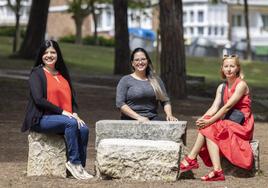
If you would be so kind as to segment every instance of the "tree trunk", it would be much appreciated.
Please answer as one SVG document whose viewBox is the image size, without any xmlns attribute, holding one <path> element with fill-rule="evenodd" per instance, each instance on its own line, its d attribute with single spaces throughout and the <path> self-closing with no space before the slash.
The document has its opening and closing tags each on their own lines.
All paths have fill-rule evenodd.
<svg viewBox="0 0 268 188">
<path fill-rule="evenodd" d="M 82 44 L 82 29 L 83 19 L 85 18 L 78 16 L 77 17 L 73 17 L 73 18 L 75 22 L 76 32 L 76 36 L 75 43 L 78 44 Z"/>
<path fill-rule="evenodd" d="M 95 12 L 95 8 L 94 1 L 89 2 L 91 3 L 91 9 L 94 25 L 94 43 L 95 45 L 99 45 L 98 35 L 97 28 L 97 23 L 98 25 L 97 21 L 97 17 Z"/>
<path fill-rule="evenodd" d="M 247 60 L 251 61 L 252 57 L 251 56 L 251 48 L 250 37 L 249 22 L 248 13 L 249 15 L 248 9 L 248 5 L 247 0 L 244 0 L 244 12 L 245 18 L 246 34 L 246 39 L 247 43 L 246 58 Z"/>
<path fill-rule="evenodd" d="M 160 23 L 161 45 L 161 55 L 160 59 L 161 63 L 161 76 L 166 86 L 168 92 L 170 96 L 178 99 L 182 99 L 187 97 L 186 81 L 185 56 L 185 51 L 183 33 L 183 21 L 182 0 L 160 0 L 159 4 L 160 6 Z"/>
<path fill-rule="evenodd" d="M 35 58 L 36 55 L 41 44 L 45 37 L 46 28 L 47 22 L 48 11 L 50 0 L 43 0 L 41 1 L 37 0 L 33 0 L 30 12 L 29 21 L 27 26 L 26 35 L 23 41 L 19 51 L 19 56 L 23 57 L 24 58 L 31 59 Z"/>
<path fill-rule="evenodd" d="M 115 57 L 114 74 L 120 74 L 122 75 L 130 73 L 130 69 L 129 56 L 130 56 L 129 41 L 128 24 L 127 17 L 127 9 L 128 1 L 126 0 L 113 0 L 115 25 Z"/>
<path fill-rule="evenodd" d="M 20 38 L 20 16 L 19 9 L 20 9 L 17 4 L 18 9 L 17 7 L 16 18 L 15 33 L 15 35 L 13 43 L 13 52 L 14 54 L 17 50 L 18 44 L 19 46 Z"/>
</svg>

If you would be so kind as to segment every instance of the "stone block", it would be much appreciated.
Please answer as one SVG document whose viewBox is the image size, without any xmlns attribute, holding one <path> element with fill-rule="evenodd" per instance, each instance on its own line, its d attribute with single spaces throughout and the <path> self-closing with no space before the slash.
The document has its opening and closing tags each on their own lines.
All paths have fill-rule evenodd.
<svg viewBox="0 0 268 188">
<path fill-rule="evenodd" d="M 64 139 L 63 135 L 47 134 L 42 134 L 34 132 L 30 132 L 28 136 L 29 148 L 28 161 L 27 172 L 27 176 L 40 176 L 42 175 L 47 176 L 51 176 L 66 177 L 66 169 L 65 165 L 66 161 L 66 148 Z"/>
<path fill-rule="evenodd" d="M 120 120 L 103 120 L 96 122 L 96 139 L 95 146 L 96 150 L 100 140 L 104 139 L 113 138 L 131 139 L 154 140 L 164 140 L 173 141 L 179 143 L 186 143 L 186 127 L 187 121 L 170 122 L 166 121 L 151 121 L 143 123 L 139 123 L 138 121 Z"/>
<path fill-rule="evenodd" d="M 178 167 L 178 157 L 181 151 L 181 143 L 177 143 L 172 141 L 157 141 L 151 140 L 129 139 L 102 139 L 99 143 L 97 153 L 95 166 L 96 168 L 97 177 L 105 179 L 112 179 L 110 178 L 123 179 L 145 181 L 156 181 L 160 180 L 165 181 L 176 181 L 177 175 L 177 171 L 173 171 Z"/>
<path fill-rule="evenodd" d="M 225 173 L 226 174 L 227 174 L 239 177 L 252 177 L 259 173 L 260 171 L 260 156 L 259 145 L 259 141 L 257 140 L 253 140 L 249 143 L 251 144 L 252 151 L 253 149 L 254 161 L 253 168 L 250 170 L 246 170 L 233 165 L 227 159 L 223 158 L 222 161 L 222 167 Z"/>
</svg>

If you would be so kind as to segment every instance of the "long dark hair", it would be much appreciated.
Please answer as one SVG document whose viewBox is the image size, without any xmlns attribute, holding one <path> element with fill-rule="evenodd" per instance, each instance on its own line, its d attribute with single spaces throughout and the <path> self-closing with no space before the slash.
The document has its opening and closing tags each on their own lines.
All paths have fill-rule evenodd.
<svg viewBox="0 0 268 188">
<path fill-rule="evenodd" d="M 44 65 L 42 58 L 42 57 L 44 53 L 48 48 L 52 47 L 56 50 L 57 56 L 57 60 L 55 65 L 55 69 L 67 80 L 70 85 L 70 86 L 72 89 L 70 77 L 69 74 L 69 72 L 64 62 L 60 48 L 57 42 L 53 40 L 45 40 L 41 45 L 38 53 L 36 59 L 34 66 L 35 67 L 41 66 Z"/>
<path fill-rule="evenodd" d="M 156 97 L 157 100 L 164 101 L 168 100 L 167 94 L 166 94 L 160 86 L 159 82 L 157 78 L 157 76 L 153 67 L 152 61 L 151 60 L 146 50 L 142 48 L 139 47 L 139 48 L 134 49 L 131 55 L 130 60 L 131 66 L 134 59 L 134 55 L 139 52 L 145 53 L 144 54 L 147 60 L 148 64 L 147 68 L 146 69 L 146 76 L 148 79 L 151 85 L 152 86 L 155 93 Z M 132 69 L 134 70 L 134 68 L 132 65 Z"/>
</svg>

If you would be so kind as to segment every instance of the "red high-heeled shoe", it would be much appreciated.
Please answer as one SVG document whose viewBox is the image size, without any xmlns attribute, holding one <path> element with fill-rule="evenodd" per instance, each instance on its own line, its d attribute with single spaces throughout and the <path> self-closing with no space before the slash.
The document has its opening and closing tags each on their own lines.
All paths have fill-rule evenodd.
<svg viewBox="0 0 268 188">
<path fill-rule="evenodd" d="M 213 176 L 211 177 L 210 178 L 209 174 L 200 178 L 202 179 L 200 180 L 205 181 L 224 181 L 225 179 L 224 173 L 223 170 L 217 170 L 219 171 L 213 170 L 215 171 L 211 171 L 213 172 Z"/>
<path fill-rule="evenodd" d="M 185 172 L 190 170 L 199 168 L 199 163 L 198 165 L 197 159 L 190 159 L 187 155 L 184 159 L 186 162 L 187 160 L 188 165 L 184 165 L 181 161 L 180 166 L 180 170 L 181 172 Z"/>
</svg>

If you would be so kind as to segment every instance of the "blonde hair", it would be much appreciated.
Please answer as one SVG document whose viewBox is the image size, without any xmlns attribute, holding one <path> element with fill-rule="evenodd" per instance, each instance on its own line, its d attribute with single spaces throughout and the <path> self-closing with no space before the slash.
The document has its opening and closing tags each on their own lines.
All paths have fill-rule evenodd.
<svg viewBox="0 0 268 188">
<path fill-rule="evenodd" d="M 168 99 L 168 98 L 165 92 L 163 92 L 163 90 L 160 86 L 159 82 L 156 75 L 152 70 L 151 72 L 148 76 L 148 79 L 151 85 L 152 86 L 156 96 L 156 99 L 162 101 L 167 101 Z"/>
<path fill-rule="evenodd" d="M 239 56 L 238 56 L 234 54 L 232 55 L 224 55 L 221 62 L 220 72 L 221 78 L 226 79 L 226 77 L 222 69 L 224 62 L 226 59 L 230 59 L 234 60 L 235 63 L 238 69 L 239 69 L 236 75 L 238 77 L 242 79 L 244 79 L 244 74 L 241 68 L 240 62 L 239 60 Z"/>
</svg>

